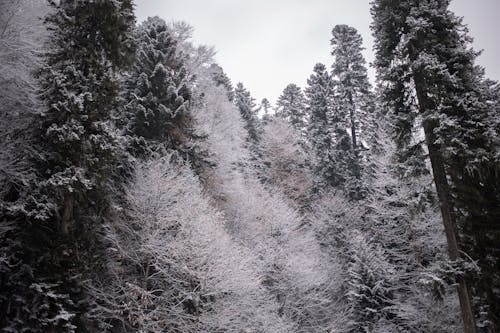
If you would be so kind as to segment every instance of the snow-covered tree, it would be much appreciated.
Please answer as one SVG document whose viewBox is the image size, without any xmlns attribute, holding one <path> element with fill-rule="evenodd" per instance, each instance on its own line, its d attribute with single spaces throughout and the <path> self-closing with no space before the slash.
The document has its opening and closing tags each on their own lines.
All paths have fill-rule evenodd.
<svg viewBox="0 0 500 333">
<path fill-rule="evenodd" d="M 200 109 L 195 110 L 196 125 L 206 136 L 205 147 L 210 153 L 216 165 L 210 172 L 209 181 L 204 181 L 206 193 L 212 197 L 213 202 L 224 214 L 226 221 L 225 226 L 232 237 L 246 248 L 256 259 L 258 273 L 263 279 L 262 283 L 268 293 L 278 304 L 278 314 L 292 327 L 291 332 L 310 332 L 333 327 L 331 313 L 335 312 L 337 300 L 329 296 L 337 292 L 339 279 L 335 276 L 339 270 L 334 258 L 328 258 L 321 250 L 310 228 L 306 226 L 298 211 L 296 202 L 283 194 L 289 184 L 281 184 L 285 177 L 291 178 L 300 173 L 300 167 L 287 175 L 288 170 L 281 170 L 281 179 L 273 183 L 262 183 L 253 165 L 247 162 L 252 156 L 251 148 L 246 145 L 246 136 L 245 123 L 236 107 L 229 102 L 224 90 L 220 87 L 214 87 L 210 80 L 205 80 L 202 72 L 197 77 L 197 86 L 203 102 L 199 104 Z M 295 146 L 290 142 L 283 150 L 278 146 L 280 141 L 295 138 L 297 134 L 285 121 L 277 120 L 283 125 L 288 127 L 279 130 L 280 138 L 270 138 L 274 133 L 263 134 L 261 141 L 263 150 L 269 149 L 269 153 L 278 152 L 282 153 L 283 158 L 291 160 Z M 280 156 L 275 156 L 271 165 L 278 171 L 278 160 Z M 311 176 L 307 174 L 304 179 L 304 185 Z"/>
<path fill-rule="evenodd" d="M 455 261 L 462 256 L 462 251 L 467 250 L 470 256 L 478 260 L 483 269 L 483 277 L 472 283 L 474 294 L 482 299 L 480 303 L 485 303 L 492 309 L 498 308 L 498 296 L 490 285 L 499 279 L 489 268 L 494 263 L 498 264 L 497 247 L 489 242 L 484 242 L 481 235 L 498 240 L 494 218 L 499 212 L 487 207 L 499 207 L 498 196 L 493 194 L 500 180 L 497 173 L 499 163 L 495 152 L 498 148 L 495 143 L 497 134 L 489 125 L 488 97 L 481 82 L 481 71 L 473 64 L 477 54 L 470 47 L 470 38 L 464 25 L 448 8 L 450 1 L 402 1 L 397 3 L 390 1 L 380 0 L 373 3 L 373 28 L 376 41 L 377 65 L 381 82 L 386 86 L 386 96 L 391 106 L 403 106 L 397 112 L 404 121 L 397 131 L 399 135 L 409 140 L 416 115 L 420 117 L 431 164 L 437 193 L 440 201 L 443 221 L 447 237 L 450 258 Z M 469 289 L 463 277 L 458 286 L 465 332 L 477 332 Z M 493 324 L 490 330 L 494 331 L 499 327 L 498 311 L 490 311 L 490 320 Z M 476 200 L 469 200 L 475 196 Z"/>
<path fill-rule="evenodd" d="M 263 122 L 270 120 L 271 116 L 270 112 L 272 109 L 272 108 L 271 104 L 267 98 L 263 98 L 261 101 L 259 108 L 261 111 L 262 109 L 263 114 L 262 116 Z"/>
<path fill-rule="evenodd" d="M 295 128 L 301 132 L 305 131 L 306 123 L 306 100 L 301 88 L 296 85 L 292 83 L 286 86 L 281 95 L 280 95 L 276 104 L 277 108 L 276 115 L 285 119 L 289 121 Z"/>
<path fill-rule="evenodd" d="M 272 108 L 271 104 L 267 98 L 263 98 L 261 101 L 260 106 L 264 113 L 264 115 L 269 115 L 270 111 Z"/>
<path fill-rule="evenodd" d="M 350 250 L 352 254 L 348 270 L 347 293 L 349 321 L 347 324 L 346 332 L 371 332 L 379 320 L 387 317 L 387 309 L 391 304 L 392 295 L 390 278 L 392 269 L 385 261 L 385 256 L 382 250 L 371 244 L 366 239 L 362 234 L 354 230 L 350 238 Z"/>
<path fill-rule="evenodd" d="M 364 226 L 360 228 L 369 234 L 372 240 L 385 251 L 386 260 L 393 266 L 391 279 L 393 283 L 393 303 L 389 310 L 391 314 L 390 322 L 401 330 L 408 331 L 434 331 L 451 332 L 456 331 L 459 324 L 458 306 L 455 300 L 456 296 L 453 287 L 445 284 L 446 277 L 437 271 L 449 264 L 446 254 L 446 242 L 439 217 L 439 206 L 432 188 L 432 179 L 430 174 L 424 174 L 418 177 L 401 177 L 396 145 L 391 139 L 389 133 L 391 127 L 385 117 L 379 117 L 377 138 L 378 146 L 376 153 L 372 153 L 373 171 L 370 193 L 366 199 L 366 211 L 363 216 Z"/>
<path fill-rule="evenodd" d="M 313 73 L 308 80 L 308 85 L 305 90 L 307 101 L 307 110 L 309 121 L 307 131 L 307 136 L 315 153 L 315 158 L 314 167 L 316 178 L 315 182 L 318 188 L 324 187 L 329 185 L 333 186 L 337 186 L 343 183 L 345 176 L 340 170 L 345 170 L 345 166 L 340 164 L 341 161 L 336 160 L 335 148 L 339 143 L 334 141 L 338 136 L 333 132 L 331 118 L 333 103 L 333 84 L 330 76 L 324 64 L 316 64 Z"/>
<path fill-rule="evenodd" d="M 126 110 L 128 121 L 126 133 L 133 137 L 139 154 L 164 148 L 184 149 L 187 144 L 188 138 L 187 129 L 190 125 L 189 106 L 191 92 L 188 86 L 189 78 L 183 64 L 183 59 L 177 54 L 177 40 L 173 38 L 168 26 L 163 20 L 157 17 L 149 18 L 138 27 L 136 31 L 137 52 L 136 61 L 133 69 L 126 81 L 127 94 L 126 99 Z"/>
<path fill-rule="evenodd" d="M 249 143 L 256 143 L 259 139 L 259 121 L 257 117 L 257 111 L 255 101 L 248 90 L 247 90 L 240 81 L 236 86 L 234 93 L 234 103 L 238 108 L 241 115 L 246 124 L 245 128 L 248 132 Z"/>
<path fill-rule="evenodd" d="M 111 178 L 115 164 L 117 147 L 113 129 L 110 125 L 111 115 L 116 105 L 119 87 L 117 73 L 131 61 L 130 33 L 135 21 L 130 0 L 89 2 L 85 1 L 69 1 L 51 2 L 51 10 L 46 20 L 49 31 L 47 44 L 43 57 L 44 62 L 39 77 L 41 106 L 31 122 L 33 130 L 33 158 L 37 179 L 31 185 L 30 197 L 23 211 L 25 216 L 17 234 L 20 251 L 12 254 L 16 259 L 15 273 L 7 288 L 16 296 L 11 298 L 6 315 L 7 327 L 12 331 L 53 331 L 74 332 L 78 327 L 82 327 L 87 305 L 81 284 L 81 277 L 88 268 L 92 241 L 95 235 L 95 225 L 101 222 L 110 206 Z"/>
<path fill-rule="evenodd" d="M 41 18 L 48 9 L 47 4 L 31 0 L 8 0 L 0 3 L 0 144 L 1 148 L 0 153 L 0 216 L 23 214 L 25 201 L 30 192 L 29 186 L 33 181 L 34 173 L 33 166 L 30 160 L 33 131 L 31 124 L 35 112 L 40 106 L 37 97 L 37 85 L 33 73 L 39 70 L 41 63 L 39 55 L 46 36 L 46 30 L 43 25 Z"/>
<path fill-rule="evenodd" d="M 293 332 L 292 326 L 278 316 L 278 304 L 268 296 L 260 281 L 252 253 L 232 239 L 225 228 L 224 215 L 211 205 L 209 198 L 204 195 L 200 182 L 189 166 L 174 154 L 144 162 L 137 166 L 133 182 L 127 193 L 127 210 L 121 218 L 106 226 L 106 238 L 109 242 L 108 255 L 104 260 L 109 271 L 99 272 L 89 288 L 99 305 L 91 311 L 91 317 L 98 321 L 100 331 L 151 332 L 163 331 L 174 332 L 231 331 L 268 332 Z"/>
<path fill-rule="evenodd" d="M 0 330 L 7 332 L 270 332 L 287 333 L 336 332 L 406 332 L 453 333 L 461 330 L 460 301 L 467 333 L 488 333 L 497 331 L 499 295 L 498 249 L 499 183 L 500 85 L 484 78 L 482 69 L 475 66 L 465 27 L 448 9 L 449 0 L 372 0 L 379 86 L 373 93 L 368 82 L 360 34 L 353 28 L 340 24 L 333 29 L 331 74 L 323 64 L 316 64 L 304 90 L 293 84 L 287 86 L 277 103 L 276 116 L 269 114 L 272 105 L 264 98 L 258 106 L 241 82 L 234 89 L 229 78 L 214 60 L 214 47 L 193 44 L 193 28 L 186 22 L 167 23 L 156 16 L 134 27 L 133 0 L 52 0 L 47 3 L 33 0 L 0 0 L 0 316 Z M 471 292 L 478 330 L 471 319 Z M 36 16 L 48 13 L 45 26 Z"/>
<path fill-rule="evenodd" d="M 105 208 L 111 172 L 109 167 L 115 157 L 116 144 L 109 121 L 117 100 L 119 86 L 116 72 L 131 61 L 131 43 L 129 38 L 134 20 L 132 3 L 127 0 L 121 1 L 103 1 L 90 3 L 86 1 L 62 1 L 58 4 L 52 3 L 54 12 L 48 16 L 47 21 L 51 32 L 48 52 L 45 56 L 45 66 L 40 76 L 40 83 L 42 87 L 41 100 L 45 106 L 36 121 L 39 138 L 39 150 L 43 157 L 38 160 L 41 180 L 41 192 L 48 196 L 51 200 L 47 206 L 51 211 L 49 216 L 56 219 L 63 233 L 68 234 L 79 214 L 83 214 L 83 209 L 89 206 L 97 212 Z"/>
<path fill-rule="evenodd" d="M 366 61 L 361 53 L 363 49 L 361 36 L 356 29 L 345 25 L 338 25 L 333 28 L 331 42 L 334 61 L 332 65 L 332 78 L 334 82 L 336 106 L 333 113 L 333 120 L 338 127 L 350 128 L 350 151 L 344 154 L 351 154 L 352 161 L 348 168 L 350 176 L 346 181 L 346 187 L 349 194 L 352 198 L 360 199 L 366 196 L 366 185 L 362 181 L 363 166 L 366 156 L 364 152 L 365 148 L 361 140 L 360 129 L 367 126 L 373 120 L 370 113 L 373 109 L 371 105 L 373 101 L 365 65 Z"/>
<path fill-rule="evenodd" d="M 228 98 L 232 102 L 234 98 L 234 89 L 230 79 L 219 65 L 215 64 L 210 65 L 210 70 L 213 80 L 215 81 L 216 85 L 221 85 L 226 88 L 227 92 Z"/>
<path fill-rule="evenodd" d="M 269 184 L 283 190 L 284 194 L 298 202 L 304 204 L 308 196 L 312 186 L 312 178 L 310 166 L 311 153 L 304 144 L 301 133 L 296 129 L 287 121 L 278 117 L 274 117 L 264 125 L 261 143 L 263 158 L 263 162 L 266 166 L 260 178 L 264 180 Z"/>
</svg>

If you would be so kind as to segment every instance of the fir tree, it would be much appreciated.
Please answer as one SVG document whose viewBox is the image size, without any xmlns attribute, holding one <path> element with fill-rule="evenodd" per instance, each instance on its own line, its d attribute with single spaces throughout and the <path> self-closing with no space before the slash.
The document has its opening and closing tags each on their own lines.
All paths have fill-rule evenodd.
<svg viewBox="0 0 500 333">
<path fill-rule="evenodd" d="M 106 216 L 111 203 L 112 175 L 119 151 L 111 124 L 111 115 L 117 104 L 119 88 L 118 73 L 131 62 L 132 46 L 130 35 L 134 22 L 132 2 L 127 0 L 79 1 L 50 1 L 52 9 L 46 20 L 49 31 L 47 52 L 43 54 L 44 66 L 39 73 L 40 101 L 42 105 L 32 121 L 35 154 L 32 160 L 37 178 L 31 185 L 31 194 L 13 243 L 15 248 L 8 258 L 13 271 L 7 280 L 2 279 L 2 297 L 10 299 L 7 303 L 2 302 L 2 328 L 11 331 L 50 332 L 74 332 L 83 327 L 89 303 L 83 292 L 82 278 L 94 263 L 97 249 L 96 234 Z"/>
<path fill-rule="evenodd" d="M 379 320 L 387 315 L 387 309 L 391 304 L 392 293 L 389 278 L 391 272 L 391 268 L 385 261 L 384 255 L 383 251 L 367 241 L 361 233 L 354 231 L 350 245 L 351 259 L 348 270 L 347 291 L 347 297 L 349 309 L 349 320 L 346 332 L 358 333 L 359 332 L 371 332 Z"/>
<path fill-rule="evenodd" d="M 221 86 L 222 85 L 227 91 L 227 95 L 229 100 L 232 101 L 234 100 L 234 89 L 231 81 L 229 77 L 228 77 L 220 66 L 216 64 L 212 64 L 209 69 L 212 77 L 217 86 Z"/>
<path fill-rule="evenodd" d="M 143 154 L 148 151 L 164 148 L 171 148 L 182 149 L 186 147 L 189 133 L 185 133 L 190 121 L 189 104 L 191 93 L 188 86 L 189 80 L 181 58 L 178 54 L 177 43 L 169 31 L 167 24 L 161 19 L 157 17 L 149 18 L 138 27 L 136 32 L 137 48 L 137 58 L 136 63 L 126 82 L 127 90 L 127 102 L 126 109 L 128 121 L 127 128 L 127 133 L 132 136 L 137 144 L 138 153 Z"/>
<path fill-rule="evenodd" d="M 472 257 L 478 260 L 482 269 L 482 278 L 474 280 L 472 290 L 481 300 L 482 305 L 489 306 L 489 320 L 493 325 L 483 322 L 480 326 L 489 326 L 489 330 L 494 331 L 500 327 L 498 313 L 499 296 L 492 285 L 498 281 L 498 274 L 490 269 L 492 265 L 499 266 L 498 245 L 498 215 L 500 204 L 498 193 L 499 178 L 495 139 L 498 134 L 489 124 L 488 96 L 481 82 L 482 73 L 474 64 L 477 53 L 469 48 L 470 39 L 460 19 L 448 10 L 449 1 L 403 1 L 397 2 L 380 0 L 375 2 L 372 11 L 374 18 L 373 28 L 376 41 L 377 65 L 381 82 L 386 86 L 385 95 L 390 106 L 395 109 L 398 121 L 397 134 L 407 142 L 411 141 L 415 118 L 421 117 L 424 132 L 448 243 L 448 252 L 452 260 L 458 260 L 463 250 L 467 250 Z M 464 278 L 459 276 L 459 296 L 462 308 L 465 332 L 476 332 L 469 289 Z"/>
<path fill-rule="evenodd" d="M 306 106 L 306 102 L 305 97 L 300 87 L 292 83 L 286 86 L 282 93 L 279 97 L 277 103 L 277 108 L 276 115 L 281 117 L 287 120 L 291 123 L 293 127 L 302 132 L 305 130 L 306 125 L 305 112 Z"/>
<path fill-rule="evenodd" d="M 46 107 L 37 119 L 39 132 L 39 145 L 43 158 L 40 162 L 40 176 L 44 179 L 41 186 L 52 200 L 57 210 L 51 213 L 60 216 L 61 231 L 67 234 L 75 217 L 74 208 L 93 206 L 96 212 L 101 210 L 106 199 L 110 177 L 109 165 L 115 158 L 116 144 L 110 128 L 111 113 L 116 106 L 119 86 L 116 73 L 131 62 L 132 45 L 129 39 L 134 20 L 132 2 L 127 0 L 90 2 L 73 0 L 57 3 L 53 2 L 54 13 L 48 16 L 47 21 L 51 32 L 49 52 L 45 55 L 46 65 L 40 76 L 40 82 L 42 87 L 41 98 Z"/>
<path fill-rule="evenodd" d="M 263 109 L 264 115 L 269 115 L 270 111 L 272 108 L 270 103 L 268 99 L 267 98 L 264 98 L 261 100 L 260 107 L 262 111 Z"/>
<path fill-rule="evenodd" d="M 257 116 L 257 111 L 255 101 L 248 90 L 244 87 L 242 83 L 238 83 L 234 91 L 234 103 L 238 108 L 242 117 L 245 122 L 245 128 L 248 132 L 249 138 L 249 142 L 256 143 L 259 139 L 259 122 Z"/>
<path fill-rule="evenodd" d="M 319 63 L 315 65 L 313 73 L 307 81 L 308 85 L 305 91 L 307 99 L 307 111 L 309 118 L 309 122 L 307 130 L 308 138 L 314 150 L 316 158 L 314 166 L 316 177 L 316 188 L 320 189 L 326 186 L 337 186 L 343 183 L 345 178 L 339 171 L 338 161 L 335 160 L 335 142 L 333 141 L 334 135 L 331 126 L 332 100 L 333 89 L 331 78 L 324 64 Z"/>
<path fill-rule="evenodd" d="M 347 181 L 346 187 L 352 198 L 360 199 L 365 196 L 366 186 L 362 184 L 363 145 L 360 141 L 360 129 L 362 126 L 361 122 L 369 122 L 369 115 L 372 96 L 369 90 L 370 86 L 365 65 L 366 62 L 361 52 L 363 50 L 362 43 L 362 39 L 357 30 L 346 25 L 336 25 L 332 31 L 332 35 L 331 44 L 333 48 L 332 53 L 334 60 L 332 67 L 332 73 L 335 89 L 336 108 L 335 109 L 335 123 L 344 123 L 344 126 L 350 128 L 350 140 L 351 144 L 350 153 L 352 162 L 348 169 L 351 175 Z"/>
<path fill-rule="evenodd" d="M 272 108 L 271 104 L 267 98 L 263 98 L 260 104 L 259 109 L 263 112 L 262 117 L 262 122 L 264 125 L 271 121 L 273 115 L 271 115 L 270 110 L 271 112 Z"/>
</svg>

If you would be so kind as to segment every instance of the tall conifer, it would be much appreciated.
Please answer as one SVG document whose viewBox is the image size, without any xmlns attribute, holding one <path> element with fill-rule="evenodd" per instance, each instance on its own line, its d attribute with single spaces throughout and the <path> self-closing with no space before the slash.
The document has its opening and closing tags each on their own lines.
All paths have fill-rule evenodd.
<svg viewBox="0 0 500 333">
<path fill-rule="evenodd" d="M 463 276 L 459 276 L 459 295 L 466 332 L 477 332 L 472 307 L 471 292 L 481 300 L 479 306 L 483 310 L 489 307 L 489 320 L 483 321 L 481 326 L 490 326 L 491 332 L 499 328 L 498 306 L 499 302 L 498 288 L 491 287 L 498 281 L 498 270 L 491 270 L 492 266 L 499 267 L 498 253 L 499 235 L 498 216 L 500 201 L 498 193 L 499 175 L 499 162 L 495 152 L 498 148 L 494 138 L 499 134 L 489 124 L 489 95 L 482 84 L 481 72 L 474 64 L 477 53 L 470 49 L 470 38 L 462 21 L 449 11 L 447 0 L 403 1 L 377 0 L 373 2 L 372 12 L 374 19 L 373 26 L 380 82 L 384 86 L 385 100 L 391 108 L 396 122 L 396 137 L 404 138 L 402 147 L 407 148 L 414 137 L 412 131 L 416 119 L 421 119 L 437 192 L 440 202 L 450 258 L 454 260 L 460 259 L 465 251 L 480 263 L 482 269 L 481 278 L 470 281 L 471 289 Z"/>
</svg>

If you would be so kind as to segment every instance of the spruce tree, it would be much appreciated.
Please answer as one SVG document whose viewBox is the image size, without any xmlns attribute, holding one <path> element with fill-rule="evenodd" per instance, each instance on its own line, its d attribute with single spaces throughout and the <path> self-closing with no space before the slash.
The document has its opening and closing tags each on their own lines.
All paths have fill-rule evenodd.
<svg viewBox="0 0 500 333">
<path fill-rule="evenodd" d="M 111 123 L 111 116 L 117 105 L 119 88 L 118 73 L 131 62 L 133 45 L 130 38 L 134 23 L 132 0 L 107 0 L 97 1 L 64 0 L 50 2 L 52 9 L 46 20 L 49 31 L 47 50 L 42 56 L 43 67 L 38 74 L 40 90 L 40 110 L 32 119 L 34 154 L 32 161 L 36 179 L 31 185 L 31 190 L 15 241 L 16 250 L 9 255 L 13 271 L 5 281 L 2 277 L 2 297 L 10 300 L 2 304 L 1 324 L 3 329 L 14 332 L 73 332 L 84 329 L 89 302 L 82 287 L 84 277 L 95 263 L 98 256 L 97 235 L 111 204 L 112 177 L 119 150 Z"/>
<path fill-rule="evenodd" d="M 229 100 L 232 101 L 234 100 L 234 89 L 231 81 L 229 77 L 228 77 L 220 66 L 216 64 L 212 64 L 209 69 L 212 77 L 217 86 L 224 86 L 227 91 L 227 95 Z"/>
<path fill-rule="evenodd" d="M 272 108 L 271 104 L 267 98 L 263 98 L 261 101 L 259 108 L 263 112 L 262 116 L 262 120 L 263 124 L 265 124 L 270 121 L 272 116 L 270 112 L 272 109 Z"/>
<path fill-rule="evenodd" d="M 308 85 L 305 90 L 305 94 L 307 98 L 307 111 L 309 118 L 309 122 L 307 130 L 307 134 L 315 153 L 316 160 L 314 164 L 314 169 L 316 177 L 315 183 L 316 191 L 327 186 L 337 186 L 343 183 L 345 175 L 340 172 L 338 163 L 335 159 L 335 149 L 334 134 L 331 127 L 331 123 L 333 86 L 331 78 L 324 64 L 319 63 L 315 65 L 313 73 L 307 81 Z"/>
<path fill-rule="evenodd" d="M 249 142 L 254 145 L 259 139 L 259 121 L 257 117 L 257 111 L 255 101 L 248 90 L 247 90 L 240 81 L 237 85 L 234 91 L 234 102 L 238 109 L 245 123 L 245 128 L 248 132 L 249 138 Z"/>
<path fill-rule="evenodd" d="M 358 333 L 359 332 L 372 332 L 373 328 L 379 320 L 387 316 L 392 297 L 391 284 L 389 279 L 391 271 L 390 267 L 385 261 L 385 256 L 382 250 L 368 241 L 362 234 L 354 230 L 350 243 L 351 261 L 348 268 L 347 285 L 347 296 L 349 311 L 349 319 L 346 332 Z"/>
<path fill-rule="evenodd" d="M 331 43 L 333 49 L 332 54 L 334 61 L 332 65 L 332 73 L 335 89 L 335 96 L 336 102 L 335 115 L 336 121 L 345 123 L 345 126 L 350 128 L 350 133 L 351 149 L 350 153 L 352 162 L 348 169 L 351 175 L 347 181 L 346 187 L 351 197 L 359 199 L 365 196 L 366 186 L 362 184 L 363 145 L 360 141 L 360 130 L 363 122 L 369 121 L 369 112 L 373 110 L 370 107 L 373 102 L 371 93 L 369 92 L 370 86 L 365 65 L 366 62 L 362 54 L 362 38 L 355 28 L 350 27 L 346 25 L 338 25 L 333 28 Z"/>
<path fill-rule="evenodd" d="M 126 133 L 133 137 L 135 145 L 134 150 L 139 154 L 164 148 L 182 149 L 186 147 L 189 135 L 186 131 L 190 124 L 189 105 L 191 94 L 188 84 L 190 79 L 183 64 L 182 58 L 178 54 L 177 42 L 171 34 L 165 21 L 157 17 L 149 18 L 136 29 L 137 53 L 137 59 L 133 69 L 126 81 L 126 110 L 128 121 Z"/>
<path fill-rule="evenodd" d="M 272 108 L 270 103 L 268 99 L 267 98 L 264 98 L 261 100 L 260 107 L 262 111 L 263 109 L 264 115 L 269 115 L 270 111 Z"/>
<path fill-rule="evenodd" d="M 465 332 L 477 332 L 472 308 L 471 291 L 480 301 L 480 311 L 488 310 L 490 319 L 481 323 L 486 330 L 495 331 L 500 327 L 498 300 L 498 270 L 491 270 L 492 266 L 499 267 L 498 243 L 498 222 L 500 199 L 498 193 L 500 163 L 496 155 L 498 130 L 490 127 L 489 120 L 490 95 L 482 83 L 482 73 L 474 64 L 477 53 L 470 49 L 470 39 L 462 22 L 448 9 L 449 1 L 418 1 L 412 0 L 402 1 L 374 0 L 372 12 L 374 19 L 373 28 L 376 41 L 377 65 L 381 82 L 385 88 L 385 98 L 397 118 L 396 135 L 409 142 L 413 139 L 411 131 L 417 118 L 421 119 L 437 192 L 440 202 L 443 222 L 448 242 L 448 252 L 452 260 L 460 260 L 464 251 L 479 262 L 482 269 L 481 278 L 470 281 L 472 289 L 468 287 L 466 279 L 459 275 L 459 295 Z"/>
<path fill-rule="evenodd" d="M 287 120 L 291 123 L 293 127 L 302 132 L 305 130 L 306 124 L 305 112 L 306 106 L 306 102 L 305 97 L 300 87 L 293 83 L 286 86 L 282 93 L 279 97 L 277 103 L 277 108 L 276 115 L 281 117 Z"/>
<path fill-rule="evenodd" d="M 110 125 L 112 111 L 116 108 L 119 88 L 117 73 L 132 61 L 132 46 L 130 36 L 134 21 L 132 1 L 127 0 L 115 1 L 107 0 L 92 2 L 76 0 L 65 0 L 51 3 L 55 11 L 47 17 L 47 23 L 51 33 L 49 50 L 45 56 L 47 66 L 41 71 L 40 82 L 42 89 L 40 97 L 45 106 L 37 119 L 39 147 L 42 157 L 39 161 L 40 176 L 43 180 L 41 186 L 46 194 L 51 199 L 55 209 L 50 215 L 58 218 L 62 232 L 67 235 L 81 207 L 91 207 L 96 212 L 100 212 L 106 204 L 111 172 L 109 166 L 115 158 L 116 144 Z"/>
</svg>

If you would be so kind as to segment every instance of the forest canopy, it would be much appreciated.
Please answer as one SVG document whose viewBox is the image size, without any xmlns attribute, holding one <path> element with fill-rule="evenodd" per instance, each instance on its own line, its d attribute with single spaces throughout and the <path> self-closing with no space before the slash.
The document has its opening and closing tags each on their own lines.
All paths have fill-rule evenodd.
<svg viewBox="0 0 500 333">
<path fill-rule="evenodd" d="M 274 106 L 265 98 L 257 102 L 243 82 L 234 82 L 214 59 L 215 48 L 194 43 L 190 23 L 151 17 L 137 23 L 133 0 L 2 0 L 0 6 L 0 330 L 4 332 L 214 332 L 327 333 L 437 332 L 496 333 L 500 328 L 500 88 L 476 62 L 478 56 L 463 21 L 449 9 L 449 0 L 372 0 L 370 26 L 374 39 L 376 82 L 369 81 L 361 33 L 345 23 L 331 26 L 331 62 L 315 64 L 304 88 L 292 82 L 286 85 Z"/>
</svg>

